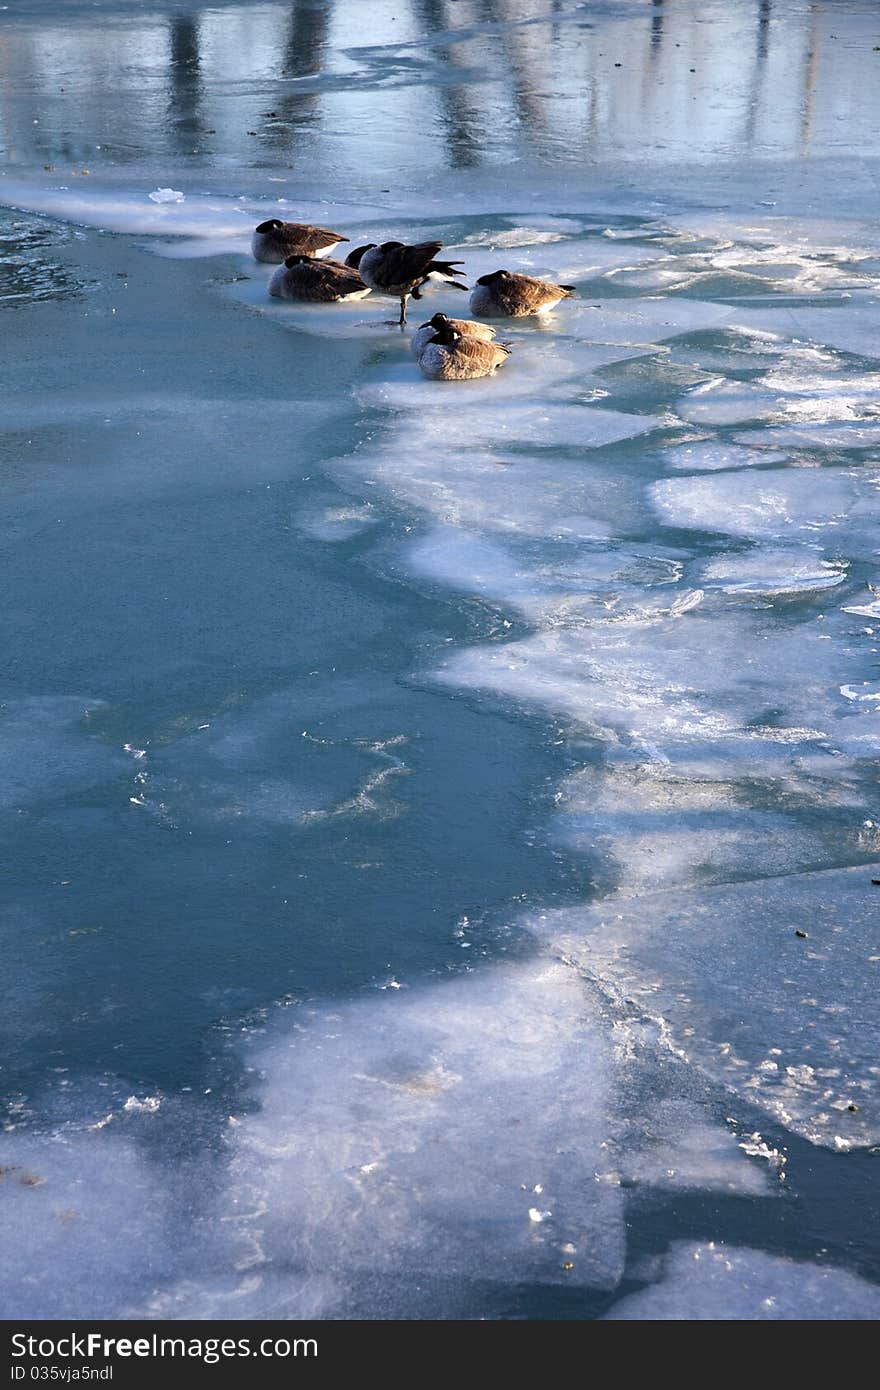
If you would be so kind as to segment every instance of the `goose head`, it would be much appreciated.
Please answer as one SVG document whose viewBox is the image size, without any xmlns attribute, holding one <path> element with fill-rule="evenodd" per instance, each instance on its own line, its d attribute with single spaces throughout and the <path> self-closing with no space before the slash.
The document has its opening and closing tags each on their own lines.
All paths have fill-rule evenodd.
<svg viewBox="0 0 880 1390">
<path fill-rule="evenodd" d="M 346 258 L 345 263 L 350 268 L 358 269 L 363 255 L 368 251 L 376 248 L 376 243 L 369 243 L 355 248 L 350 251 Z"/>
<path fill-rule="evenodd" d="M 450 322 L 446 319 L 446 323 L 441 327 L 437 331 L 430 340 L 432 343 L 447 347 L 451 346 L 461 338 L 461 334 L 453 328 Z"/>
</svg>

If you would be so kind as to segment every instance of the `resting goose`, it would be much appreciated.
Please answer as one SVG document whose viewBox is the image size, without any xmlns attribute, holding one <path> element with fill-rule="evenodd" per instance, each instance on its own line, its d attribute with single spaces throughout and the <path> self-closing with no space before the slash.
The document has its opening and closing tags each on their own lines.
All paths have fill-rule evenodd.
<svg viewBox="0 0 880 1390">
<path fill-rule="evenodd" d="M 437 312 L 429 321 L 418 328 L 413 335 L 411 342 L 412 350 L 416 357 L 420 356 L 424 348 L 433 338 L 436 333 L 450 326 L 460 335 L 487 341 L 494 339 L 497 331 L 489 325 L 470 320 L 463 320 L 455 318 L 448 318 L 445 314 Z"/>
<path fill-rule="evenodd" d="M 436 332 L 423 349 L 418 360 L 420 368 L 425 376 L 434 380 L 466 380 L 490 375 L 505 362 L 510 354 L 510 345 L 459 334 L 450 324 Z"/>
<path fill-rule="evenodd" d="M 520 317 L 548 312 L 562 299 L 573 295 L 575 287 L 561 285 L 502 269 L 478 278 L 470 297 L 470 306 L 473 313 L 493 317 Z"/>
<path fill-rule="evenodd" d="M 283 266 L 279 266 L 270 279 L 268 287 L 269 294 L 280 299 L 328 303 L 359 299 L 370 293 L 357 271 L 339 262 L 331 260 L 319 260 L 303 255 L 287 257 Z"/>
<path fill-rule="evenodd" d="M 421 287 L 433 273 L 442 276 L 446 283 L 466 291 L 468 286 L 459 284 L 453 277 L 464 275 L 457 267 L 462 262 L 442 262 L 433 259 L 443 246 L 439 241 L 408 245 L 393 240 L 380 245 L 369 244 L 356 248 L 346 257 L 346 264 L 359 270 L 364 282 L 379 293 L 399 299 L 401 306 L 399 323 L 402 328 L 406 323 L 406 302 L 410 294 L 418 300 Z"/>
<path fill-rule="evenodd" d="M 313 257 L 321 255 L 329 255 L 340 243 L 350 241 L 347 237 L 334 231 L 312 225 L 284 222 L 277 218 L 265 221 L 257 226 L 252 237 L 252 252 L 257 261 L 274 264 L 279 264 L 291 256 L 297 255 Z"/>
</svg>

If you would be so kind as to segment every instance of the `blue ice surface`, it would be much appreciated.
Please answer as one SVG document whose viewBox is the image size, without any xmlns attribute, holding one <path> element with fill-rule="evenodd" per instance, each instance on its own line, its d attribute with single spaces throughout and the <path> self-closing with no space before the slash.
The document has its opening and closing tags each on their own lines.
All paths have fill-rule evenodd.
<svg viewBox="0 0 880 1390">
<path fill-rule="evenodd" d="M 788 4 L 373 4 L 306 4 L 70 2 L 3 15 L 10 78 L 0 119 L 0 315 L 3 321 L 0 746 L 7 1005 L 2 1016 L 1 1295 L 5 1316 L 874 1318 L 880 1243 L 866 1216 L 880 1131 L 877 1082 L 877 649 L 878 386 L 877 63 L 874 7 Z M 442 238 L 474 278 L 500 265 L 579 286 L 550 318 L 503 325 L 514 354 L 498 378 L 450 386 L 423 381 L 387 301 L 328 308 L 275 303 L 247 249 L 253 223 L 274 214 L 336 226 L 354 241 Z M 466 312 L 464 296 L 431 288 L 409 317 Z"/>
</svg>

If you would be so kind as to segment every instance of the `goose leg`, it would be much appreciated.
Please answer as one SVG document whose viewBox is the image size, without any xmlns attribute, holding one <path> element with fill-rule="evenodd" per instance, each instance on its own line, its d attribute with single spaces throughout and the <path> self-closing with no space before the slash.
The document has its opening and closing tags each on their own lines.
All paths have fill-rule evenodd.
<svg viewBox="0 0 880 1390">
<path fill-rule="evenodd" d="M 406 309 L 407 295 L 405 294 L 401 296 L 401 310 L 399 322 L 399 325 L 402 329 L 406 324 Z"/>
</svg>

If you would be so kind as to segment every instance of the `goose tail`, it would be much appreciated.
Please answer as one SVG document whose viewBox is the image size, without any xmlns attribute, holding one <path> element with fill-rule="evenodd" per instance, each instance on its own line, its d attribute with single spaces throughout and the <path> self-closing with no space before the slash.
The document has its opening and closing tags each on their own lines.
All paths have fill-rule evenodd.
<svg viewBox="0 0 880 1390">
<path fill-rule="evenodd" d="M 422 297 L 421 291 L 431 278 L 430 274 L 426 274 L 416 287 L 411 291 L 411 297 L 415 300 L 420 300 Z M 469 287 L 465 284 L 450 278 L 442 282 L 448 287 L 459 289 L 465 292 L 469 292 Z"/>
</svg>

